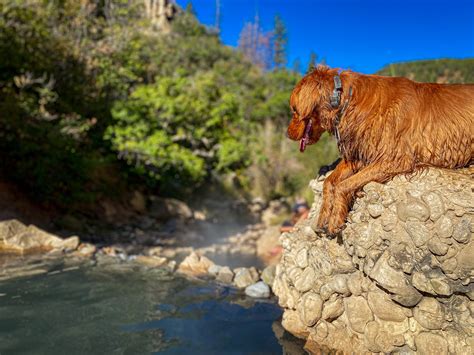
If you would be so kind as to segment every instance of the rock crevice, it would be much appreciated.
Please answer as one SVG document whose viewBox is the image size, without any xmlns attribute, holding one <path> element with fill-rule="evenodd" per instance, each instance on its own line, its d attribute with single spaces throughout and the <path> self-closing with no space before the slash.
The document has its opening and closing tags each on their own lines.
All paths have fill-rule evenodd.
<svg viewBox="0 0 474 355">
<path fill-rule="evenodd" d="M 386 184 L 370 183 L 364 187 L 362 197 L 356 199 L 342 235 L 342 243 L 319 236 L 313 231 L 320 207 L 324 175 L 309 184 L 316 196 L 308 220 L 297 226 L 294 232 L 282 234 L 280 240 L 284 250 L 281 262 L 277 267 L 273 289 L 284 309 L 283 326 L 292 333 L 307 340 L 307 347 L 317 352 L 321 347 L 353 352 L 417 352 L 421 354 L 469 354 L 474 352 L 474 217 L 474 167 L 454 171 L 431 168 L 409 177 L 398 176 Z"/>
</svg>

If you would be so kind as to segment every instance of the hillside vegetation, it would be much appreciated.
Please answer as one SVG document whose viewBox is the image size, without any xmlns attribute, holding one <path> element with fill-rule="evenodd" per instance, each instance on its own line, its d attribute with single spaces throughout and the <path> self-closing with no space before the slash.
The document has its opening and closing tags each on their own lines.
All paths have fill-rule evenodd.
<svg viewBox="0 0 474 355">
<path fill-rule="evenodd" d="M 191 8 L 186 11 L 178 8 L 167 31 L 160 29 L 147 11 L 144 0 L 82 1 L 0 0 L 0 169 L 3 177 L 13 181 L 39 202 L 68 209 L 94 207 L 97 199 L 121 195 L 134 188 L 165 195 L 185 195 L 206 182 L 232 181 L 231 187 L 247 197 L 260 196 L 266 198 L 297 193 L 305 188 L 309 176 L 303 156 L 298 153 L 296 143 L 287 141 L 284 132 L 290 116 L 288 101 L 291 90 L 302 74 L 277 66 L 272 70 L 265 70 L 244 57 L 238 50 L 222 44 L 217 33 L 198 22 Z M 311 163 L 311 175 L 320 164 L 329 162 L 337 156 L 335 146 L 325 138 L 322 144 L 314 148 Z"/>
<path fill-rule="evenodd" d="M 474 58 L 468 59 L 446 59 L 428 60 L 396 63 L 388 65 L 376 73 L 380 75 L 391 76 L 399 76 L 406 77 L 413 80 L 421 82 L 452 83 L 474 83 Z"/>
</svg>

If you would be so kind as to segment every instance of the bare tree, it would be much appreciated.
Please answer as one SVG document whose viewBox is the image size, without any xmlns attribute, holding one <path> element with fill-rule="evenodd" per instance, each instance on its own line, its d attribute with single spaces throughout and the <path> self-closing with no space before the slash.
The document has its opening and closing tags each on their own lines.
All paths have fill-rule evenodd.
<svg viewBox="0 0 474 355">
<path fill-rule="evenodd" d="M 258 15 L 256 15 L 254 21 L 246 23 L 241 31 L 238 43 L 238 48 L 244 55 L 247 58 L 252 62 L 264 70 L 270 69 L 272 60 L 272 32 L 265 32 L 261 29 Z"/>
</svg>

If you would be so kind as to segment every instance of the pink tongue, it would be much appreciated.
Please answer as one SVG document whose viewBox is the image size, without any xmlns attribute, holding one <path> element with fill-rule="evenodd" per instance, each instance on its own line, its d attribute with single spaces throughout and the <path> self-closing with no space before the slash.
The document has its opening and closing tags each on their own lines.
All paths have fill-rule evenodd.
<svg viewBox="0 0 474 355">
<path fill-rule="evenodd" d="M 307 144 L 307 141 L 309 141 L 309 136 L 311 132 L 312 128 L 312 120 L 310 119 L 307 125 L 306 125 L 303 137 L 300 142 L 300 152 L 304 152 L 305 149 Z"/>
<path fill-rule="evenodd" d="M 304 152 L 304 151 L 306 147 L 306 134 L 300 141 L 300 152 Z"/>
</svg>

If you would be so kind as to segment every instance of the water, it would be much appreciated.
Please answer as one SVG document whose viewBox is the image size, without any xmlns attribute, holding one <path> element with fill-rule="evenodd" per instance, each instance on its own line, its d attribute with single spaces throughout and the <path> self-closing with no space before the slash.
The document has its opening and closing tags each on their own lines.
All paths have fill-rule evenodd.
<svg viewBox="0 0 474 355">
<path fill-rule="evenodd" d="M 182 278 L 160 269 L 146 269 L 132 263 L 102 262 L 98 266 L 90 263 L 68 264 L 64 261 L 57 260 L 46 265 L 40 263 L 27 271 L 34 274 L 36 269 L 43 273 L 0 281 L 0 354 L 155 354 L 280 354 L 284 352 L 281 344 L 290 344 L 293 353 L 303 353 L 300 342 L 286 333 L 283 337 L 279 321 L 282 311 L 271 301 L 253 301 L 232 288 Z"/>
</svg>

